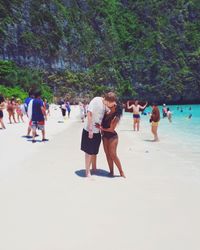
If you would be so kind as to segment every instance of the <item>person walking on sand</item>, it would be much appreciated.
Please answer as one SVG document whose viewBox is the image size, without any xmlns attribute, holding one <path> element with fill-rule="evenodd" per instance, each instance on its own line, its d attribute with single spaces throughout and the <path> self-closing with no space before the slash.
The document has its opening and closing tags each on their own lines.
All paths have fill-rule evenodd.
<svg viewBox="0 0 200 250">
<path fill-rule="evenodd" d="M 70 118 L 71 109 L 70 102 L 68 101 L 66 101 L 66 107 L 68 115 L 68 118 Z"/>
<path fill-rule="evenodd" d="M 154 136 L 154 141 L 159 141 L 158 134 L 157 135 L 158 126 L 160 119 L 160 112 L 156 104 L 154 104 L 156 103 L 152 104 L 152 111 L 150 120 L 151 124 L 151 130 Z"/>
<path fill-rule="evenodd" d="M 3 96 L 1 94 L 0 96 L 0 124 L 2 129 L 6 129 L 6 128 L 3 121 L 3 115 L 4 117 L 3 113 L 3 109 L 5 108 L 5 101 Z"/>
<path fill-rule="evenodd" d="M 32 113 L 31 120 L 30 124 L 32 129 L 32 142 L 34 143 L 37 141 L 35 140 L 36 134 L 36 129 L 38 129 L 42 131 L 42 140 L 43 142 L 48 141 L 45 136 L 45 120 L 47 120 L 47 117 L 45 109 L 44 104 L 41 98 L 41 93 L 40 91 L 36 91 L 35 93 L 35 97 L 32 104 Z"/>
<path fill-rule="evenodd" d="M 117 155 L 118 137 L 118 135 L 115 129 L 120 120 L 123 111 L 121 106 L 119 105 L 121 104 L 117 104 L 110 108 L 110 112 L 107 112 L 104 116 L 101 125 L 97 124 L 96 127 L 97 127 L 101 130 L 103 143 L 104 149 L 109 167 L 111 176 L 114 176 L 114 162 L 117 167 L 121 176 L 125 178 L 124 172 L 123 172 L 121 163 Z"/>
<path fill-rule="evenodd" d="M 127 103 L 127 107 L 128 109 L 132 109 L 133 111 L 133 130 L 136 131 L 136 130 L 139 131 L 140 123 L 140 109 L 144 110 L 146 107 L 148 103 L 146 102 L 147 103 L 143 106 L 139 105 L 139 103 L 137 99 L 134 104 L 130 105 L 129 100 Z"/>
<path fill-rule="evenodd" d="M 95 124 L 101 124 L 103 118 L 106 111 L 107 111 L 114 105 L 116 105 L 116 97 L 114 93 L 113 92 L 109 92 L 104 97 L 96 97 L 92 99 L 88 107 L 87 117 L 85 123 L 82 133 L 81 144 L 81 150 L 85 152 L 85 163 L 86 177 L 90 177 L 91 175 L 90 168 L 92 164 L 92 169 L 95 173 L 97 167 L 96 166 L 96 158 L 99 151 L 99 149 L 101 141 L 101 136 L 100 129 L 95 126 Z"/>
<path fill-rule="evenodd" d="M 66 105 L 66 101 L 62 101 L 60 106 L 62 114 L 64 121 L 66 118 L 66 113 L 67 109 Z"/>
</svg>

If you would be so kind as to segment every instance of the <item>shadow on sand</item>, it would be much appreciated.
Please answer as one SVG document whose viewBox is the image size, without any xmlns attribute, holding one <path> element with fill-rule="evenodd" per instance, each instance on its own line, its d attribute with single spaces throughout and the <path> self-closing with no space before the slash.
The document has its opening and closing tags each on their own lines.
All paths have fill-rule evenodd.
<svg viewBox="0 0 200 250">
<path fill-rule="evenodd" d="M 91 169 L 91 174 L 94 176 L 99 176 L 109 178 L 118 177 L 116 176 L 109 175 L 111 174 L 107 171 L 102 169 L 97 169 L 96 173 L 95 171 L 94 173 Z M 82 169 L 75 171 L 75 174 L 80 177 L 84 178 L 85 176 L 85 170 L 83 169 Z"/>
<path fill-rule="evenodd" d="M 153 139 L 146 139 L 143 141 L 150 142 L 157 142 Z"/>
<path fill-rule="evenodd" d="M 133 129 L 128 130 L 127 128 L 127 130 L 125 129 L 119 131 L 125 132 L 129 132 L 129 131 L 133 132 Z"/>
</svg>

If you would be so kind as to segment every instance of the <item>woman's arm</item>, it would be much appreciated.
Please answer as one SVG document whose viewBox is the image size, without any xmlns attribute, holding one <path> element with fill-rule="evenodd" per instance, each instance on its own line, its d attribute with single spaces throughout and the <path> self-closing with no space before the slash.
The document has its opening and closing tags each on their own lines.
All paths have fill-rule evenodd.
<svg viewBox="0 0 200 250">
<path fill-rule="evenodd" d="M 113 120 L 112 120 L 109 128 L 104 128 L 101 126 L 100 125 L 100 130 L 103 131 L 110 132 L 114 132 L 115 129 L 119 121 L 119 118 L 118 117 L 114 117 Z"/>
</svg>

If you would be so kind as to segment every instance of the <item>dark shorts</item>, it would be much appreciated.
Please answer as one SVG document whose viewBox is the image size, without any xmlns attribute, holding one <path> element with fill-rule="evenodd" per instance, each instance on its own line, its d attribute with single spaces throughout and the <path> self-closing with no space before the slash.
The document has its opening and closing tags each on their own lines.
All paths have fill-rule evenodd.
<svg viewBox="0 0 200 250">
<path fill-rule="evenodd" d="M 66 109 L 61 109 L 62 112 L 62 116 L 66 116 Z"/>
<path fill-rule="evenodd" d="M 88 138 L 88 131 L 87 131 L 84 129 L 83 128 L 81 143 L 81 150 L 90 155 L 96 155 L 98 154 L 101 141 L 101 134 L 99 133 L 95 133 L 94 132 L 93 137 L 92 139 Z"/>
<path fill-rule="evenodd" d="M 4 118 L 3 117 L 3 112 L 4 111 L 0 110 L 0 119 Z"/>
<path fill-rule="evenodd" d="M 140 118 L 140 115 L 138 114 L 133 114 L 133 118 L 138 119 Z"/>
</svg>

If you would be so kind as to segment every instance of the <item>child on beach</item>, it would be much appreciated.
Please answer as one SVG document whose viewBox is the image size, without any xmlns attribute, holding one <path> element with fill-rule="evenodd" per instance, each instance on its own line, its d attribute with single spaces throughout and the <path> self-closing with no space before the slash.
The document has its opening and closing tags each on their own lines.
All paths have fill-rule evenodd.
<svg viewBox="0 0 200 250">
<path fill-rule="evenodd" d="M 3 96 L 1 94 L 0 97 L 0 124 L 2 129 L 5 129 L 6 128 L 3 121 L 3 110 L 5 107 L 5 101 Z"/>
<path fill-rule="evenodd" d="M 154 136 L 154 141 L 159 141 L 158 134 L 157 135 L 158 126 L 160 119 L 160 112 L 156 104 L 154 104 L 156 103 L 152 104 L 152 112 L 150 120 L 151 124 L 151 130 Z"/>
<path fill-rule="evenodd" d="M 102 137 L 104 149 L 109 167 L 111 176 L 114 176 L 114 162 L 119 170 L 120 176 L 125 177 L 124 173 L 122 169 L 121 163 L 117 155 L 118 138 L 118 134 L 115 130 L 116 127 L 119 122 L 122 115 L 122 107 L 118 104 L 110 108 L 110 112 L 106 113 L 103 118 L 102 123 L 101 125 L 97 124 L 95 125 L 101 130 L 102 134 Z"/>
<path fill-rule="evenodd" d="M 137 128 L 137 131 L 139 131 L 140 121 L 140 109 L 144 110 L 146 107 L 148 103 L 146 102 L 147 103 L 143 106 L 139 105 L 139 103 L 137 99 L 134 104 L 130 105 L 128 100 L 127 104 L 127 108 L 130 109 L 134 110 L 133 111 L 133 129 L 135 132 Z"/>
<path fill-rule="evenodd" d="M 20 122 L 20 118 L 21 120 L 24 124 L 23 115 L 22 108 L 22 104 L 20 99 L 17 99 L 16 105 L 16 109 L 17 117 L 18 122 Z"/>
</svg>

